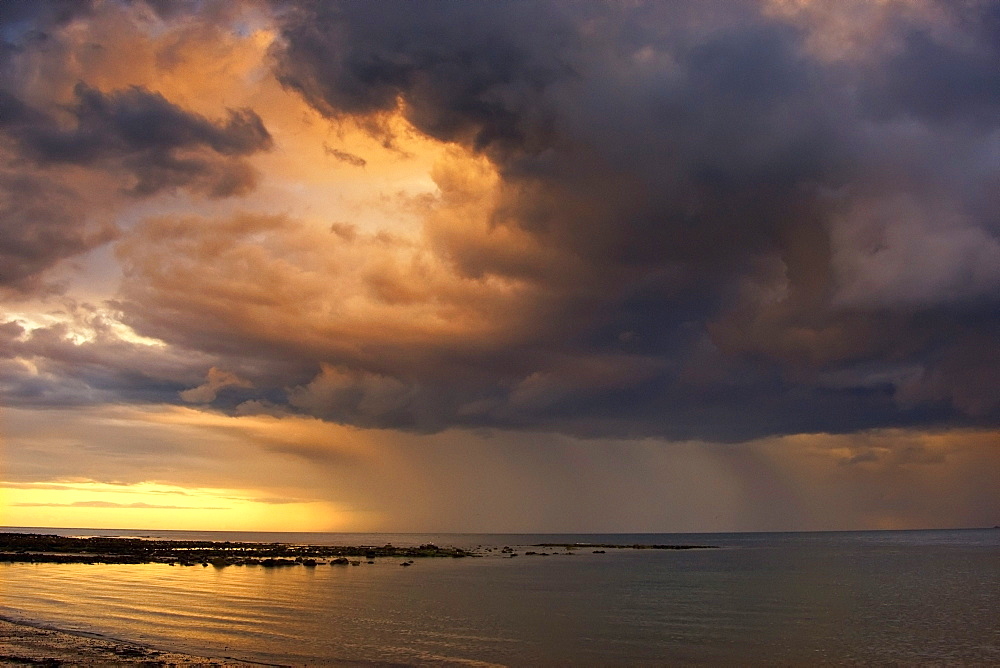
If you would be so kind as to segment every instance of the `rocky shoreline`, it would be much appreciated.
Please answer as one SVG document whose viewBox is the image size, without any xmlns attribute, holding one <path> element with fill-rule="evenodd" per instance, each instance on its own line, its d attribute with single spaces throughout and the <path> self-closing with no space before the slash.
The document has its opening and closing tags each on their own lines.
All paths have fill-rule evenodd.
<svg viewBox="0 0 1000 668">
<path fill-rule="evenodd" d="M 381 546 L 340 546 L 273 543 L 163 540 L 119 537 L 89 537 L 85 538 L 25 533 L 0 533 L 0 562 L 37 563 L 131 564 L 158 563 L 187 566 L 197 565 L 223 567 L 238 565 L 257 565 L 266 567 L 297 566 L 313 567 L 321 565 L 359 565 L 362 560 L 370 562 L 378 558 L 400 558 L 405 559 L 442 557 L 459 558 L 480 556 L 474 552 L 452 547 L 440 547 L 429 543 L 415 547 L 398 547 L 388 544 Z"/>
</svg>

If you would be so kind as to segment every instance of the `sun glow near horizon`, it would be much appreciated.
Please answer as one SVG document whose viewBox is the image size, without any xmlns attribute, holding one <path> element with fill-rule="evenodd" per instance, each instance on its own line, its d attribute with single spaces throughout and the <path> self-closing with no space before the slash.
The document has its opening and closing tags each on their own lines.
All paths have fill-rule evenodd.
<svg viewBox="0 0 1000 668">
<path fill-rule="evenodd" d="M 43 482 L 42 483 L 0 484 L 0 517 L 6 526 L 41 527 L 73 527 L 103 529 L 126 529 L 225 531 L 340 531 L 357 524 L 350 510 L 337 507 L 329 501 L 274 498 L 263 496 L 251 490 L 184 487 L 150 482 L 120 485 L 90 481 Z"/>
</svg>

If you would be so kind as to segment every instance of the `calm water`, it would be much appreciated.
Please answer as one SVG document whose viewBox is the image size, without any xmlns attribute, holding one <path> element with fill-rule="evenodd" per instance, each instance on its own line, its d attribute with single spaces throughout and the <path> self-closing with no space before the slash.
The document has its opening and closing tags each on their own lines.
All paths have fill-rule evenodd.
<svg viewBox="0 0 1000 668">
<path fill-rule="evenodd" d="M 362 566 L 272 569 L 257 567 L 202 568 L 159 565 L 0 564 L 0 614 L 196 653 L 284 664 L 361 663 L 503 665 L 815 664 L 819 663 L 1000 664 L 1000 530 L 761 534 L 593 535 L 244 534 L 193 532 L 141 532 L 62 530 L 65 535 L 119 535 L 340 544 L 492 546 L 496 550 L 483 559 L 423 559 L 404 569 L 393 558 Z M 571 555 L 500 557 L 500 546 L 519 547 L 541 542 L 690 543 L 718 545 L 724 549 L 687 551 L 609 550 L 603 555 L 582 548 Z"/>
</svg>

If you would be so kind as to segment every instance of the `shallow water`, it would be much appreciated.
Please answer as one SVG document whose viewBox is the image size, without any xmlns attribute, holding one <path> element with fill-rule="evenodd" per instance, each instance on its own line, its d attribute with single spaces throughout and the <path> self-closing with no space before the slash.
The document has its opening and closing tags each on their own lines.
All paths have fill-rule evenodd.
<svg viewBox="0 0 1000 668">
<path fill-rule="evenodd" d="M 763 534 L 648 535 L 538 535 L 236 534 L 201 532 L 107 532 L 66 530 L 67 535 L 147 535 L 154 537 L 383 545 L 434 544 L 495 549 L 482 559 L 419 559 L 408 569 L 394 559 L 379 559 L 375 565 L 271 569 L 260 567 L 172 567 L 164 565 L 104 565 L 2 564 L 0 570 L 3 614 L 194 653 L 278 663 L 368 662 L 409 664 L 630 665 L 675 663 L 959 663 L 1000 664 L 1000 530 Z M 723 549 L 678 551 L 575 549 L 571 555 L 523 556 L 524 546 L 544 542 L 712 544 Z M 517 546 L 522 556 L 509 560 L 498 553 L 502 545 Z"/>
</svg>

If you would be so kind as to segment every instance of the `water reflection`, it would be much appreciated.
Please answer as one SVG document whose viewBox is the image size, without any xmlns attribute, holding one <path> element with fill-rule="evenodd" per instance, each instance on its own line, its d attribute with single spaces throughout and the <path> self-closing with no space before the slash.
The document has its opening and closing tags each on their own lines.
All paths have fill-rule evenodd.
<svg viewBox="0 0 1000 668">
<path fill-rule="evenodd" d="M 259 567 L 204 568 L 200 566 L 0 564 L 4 610 L 61 626 L 136 640 L 160 648 L 273 662 L 364 661 L 409 663 L 586 664 L 889 662 L 916 663 L 959 661 L 1000 664 L 1000 634 L 993 618 L 1000 605 L 1000 536 L 944 534 L 919 538 L 827 534 L 714 537 L 725 549 L 687 552 L 613 551 L 598 556 L 582 549 L 572 556 L 466 559 L 421 559 L 412 568 L 400 568 L 394 559 L 363 566 L 271 569 Z M 503 536 L 492 538 L 502 545 L 513 541 Z"/>
</svg>

